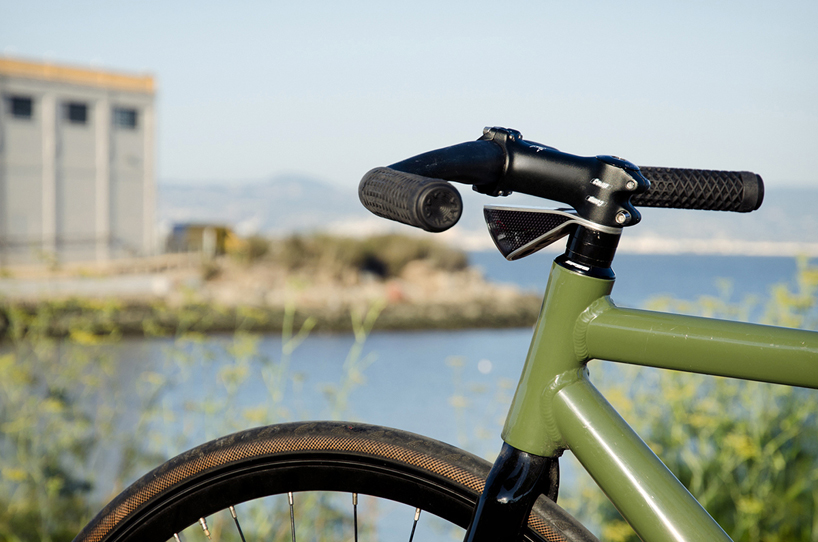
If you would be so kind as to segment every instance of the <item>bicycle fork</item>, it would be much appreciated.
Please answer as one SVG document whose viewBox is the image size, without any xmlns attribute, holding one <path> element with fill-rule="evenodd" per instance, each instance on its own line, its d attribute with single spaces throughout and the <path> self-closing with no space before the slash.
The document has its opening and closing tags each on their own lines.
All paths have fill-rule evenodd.
<svg viewBox="0 0 818 542">
<path fill-rule="evenodd" d="M 495 542 L 499 540 L 518 540 L 521 536 L 531 510 L 537 498 L 543 493 L 556 502 L 559 482 L 558 459 L 533 455 L 504 444 L 498 457 L 487 479 L 486 486 L 478 502 L 465 538 L 465 542 Z"/>
</svg>

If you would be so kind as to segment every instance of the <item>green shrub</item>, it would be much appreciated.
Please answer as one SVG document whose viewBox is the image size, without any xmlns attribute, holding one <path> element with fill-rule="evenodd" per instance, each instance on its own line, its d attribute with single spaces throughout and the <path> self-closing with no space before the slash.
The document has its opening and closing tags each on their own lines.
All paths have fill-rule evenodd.
<svg viewBox="0 0 818 542">
<path fill-rule="evenodd" d="M 245 238 L 239 238 L 235 236 L 230 236 L 226 242 L 226 252 L 237 260 L 244 263 L 251 264 L 261 260 L 267 255 L 270 249 L 270 240 L 260 235 L 252 235 Z"/>
<path fill-rule="evenodd" d="M 271 244 L 270 256 L 290 270 L 322 270 L 337 275 L 350 271 L 367 271 L 385 278 L 399 275 L 410 261 L 424 260 L 434 268 L 449 271 L 464 269 L 469 263 L 465 252 L 441 244 L 427 237 L 413 237 L 393 234 L 357 239 L 320 234 L 309 236 L 295 235 Z"/>
</svg>

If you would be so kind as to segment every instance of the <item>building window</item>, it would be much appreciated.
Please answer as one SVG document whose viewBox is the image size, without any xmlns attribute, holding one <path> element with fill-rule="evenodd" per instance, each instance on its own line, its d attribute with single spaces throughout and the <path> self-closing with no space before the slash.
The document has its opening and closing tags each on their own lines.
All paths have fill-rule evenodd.
<svg viewBox="0 0 818 542">
<path fill-rule="evenodd" d="M 8 99 L 8 109 L 12 117 L 20 119 L 31 119 L 33 115 L 33 101 L 31 97 L 17 96 L 10 96 Z"/>
<path fill-rule="evenodd" d="M 87 124 L 88 120 L 88 107 L 86 103 L 72 102 L 64 104 L 64 118 L 72 124 Z"/>
<path fill-rule="evenodd" d="M 113 110 L 113 123 L 116 127 L 128 129 L 135 129 L 137 126 L 137 113 L 136 109 L 115 107 Z"/>
</svg>

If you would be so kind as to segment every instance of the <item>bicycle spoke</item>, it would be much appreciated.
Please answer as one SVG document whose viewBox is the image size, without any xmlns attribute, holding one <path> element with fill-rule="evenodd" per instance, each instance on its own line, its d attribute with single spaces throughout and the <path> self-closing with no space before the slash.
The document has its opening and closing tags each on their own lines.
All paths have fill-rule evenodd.
<svg viewBox="0 0 818 542">
<path fill-rule="evenodd" d="M 203 517 L 199 519 L 199 523 L 202 528 L 204 533 L 207 537 L 209 539 L 211 539 L 211 535 L 204 517 Z"/>
<path fill-rule="evenodd" d="M 288 491 L 288 499 L 290 512 L 291 530 L 292 538 L 292 542 L 296 542 L 296 536 L 294 514 L 294 506 L 293 493 Z"/>
<path fill-rule="evenodd" d="M 413 524 L 409 539 L 409 542 L 412 542 L 415 532 L 421 511 L 421 509 L 416 507 Z"/>
<path fill-rule="evenodd" d="M 358 542 L 358 525 L 357 514 L 358 496 L 357 492 L 352 494 L 353 508 L 353 518 L 354 538 L 354 542 Z"/>
<path fill-rule="evenodd" d="M 229 510 L 236 526 L 242 542 L 246 542 L 244 535 L 237 517 L 237 514 L 235 510 L 234 506 L 230 505 Z"/>
</svg>

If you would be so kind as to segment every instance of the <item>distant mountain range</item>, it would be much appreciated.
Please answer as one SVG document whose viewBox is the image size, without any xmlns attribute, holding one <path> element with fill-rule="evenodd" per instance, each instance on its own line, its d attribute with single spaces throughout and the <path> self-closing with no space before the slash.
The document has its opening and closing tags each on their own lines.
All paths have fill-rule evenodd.
<svg viewBox="0 0 818 542">
<path fill-rule="evenodd" d="M 414 229 L 375 217 L 360 205 L 355 187 L 343 188 L 306 176 L 286 175 L 263 181 L 223 183 L 160 183 L 158 187 L 158 219 L 165 228 L 180 222 L 215 223 L 228 225 L 241 234 L 285 235 L 293 232 L 326 231 L 347 235 L 364 235 L 388 231 L 410 232 Z M 643 222 L 623 236 L 621 249 L 634 252 L 700 252 L 783 255 L 799 254 L 818 255 L 818 188 L 768 188 L 761 210 L 747 214 L 657 209 L 642 209 Z M 492 246 L 482 218 L 482 205 L 494 203 L 559 207 L 551 202 L 515 194 L 507 198 L 495 199 L 475 194 L 468 186 L 457 185 L 464 199 L 464 215 L 456 227 L 441 235 L 442 239 L 468 249 L 484 249 Z"/>
<path fill-rule="evenodd" d="M 281 234 L 293 231 L 321 229 L 330 223 L 348 219 L 365 217 L 367 212 L 360 204 L 354 191 L 344 191 L 332 185 L 307 177 L 289 175 L 277 177 L 263 182 L 214 183 L 160 183 L 158 187 L 158 220 L 175 223 L 190 222 L 222 223 L 248 233 Z"/>
</svg>

